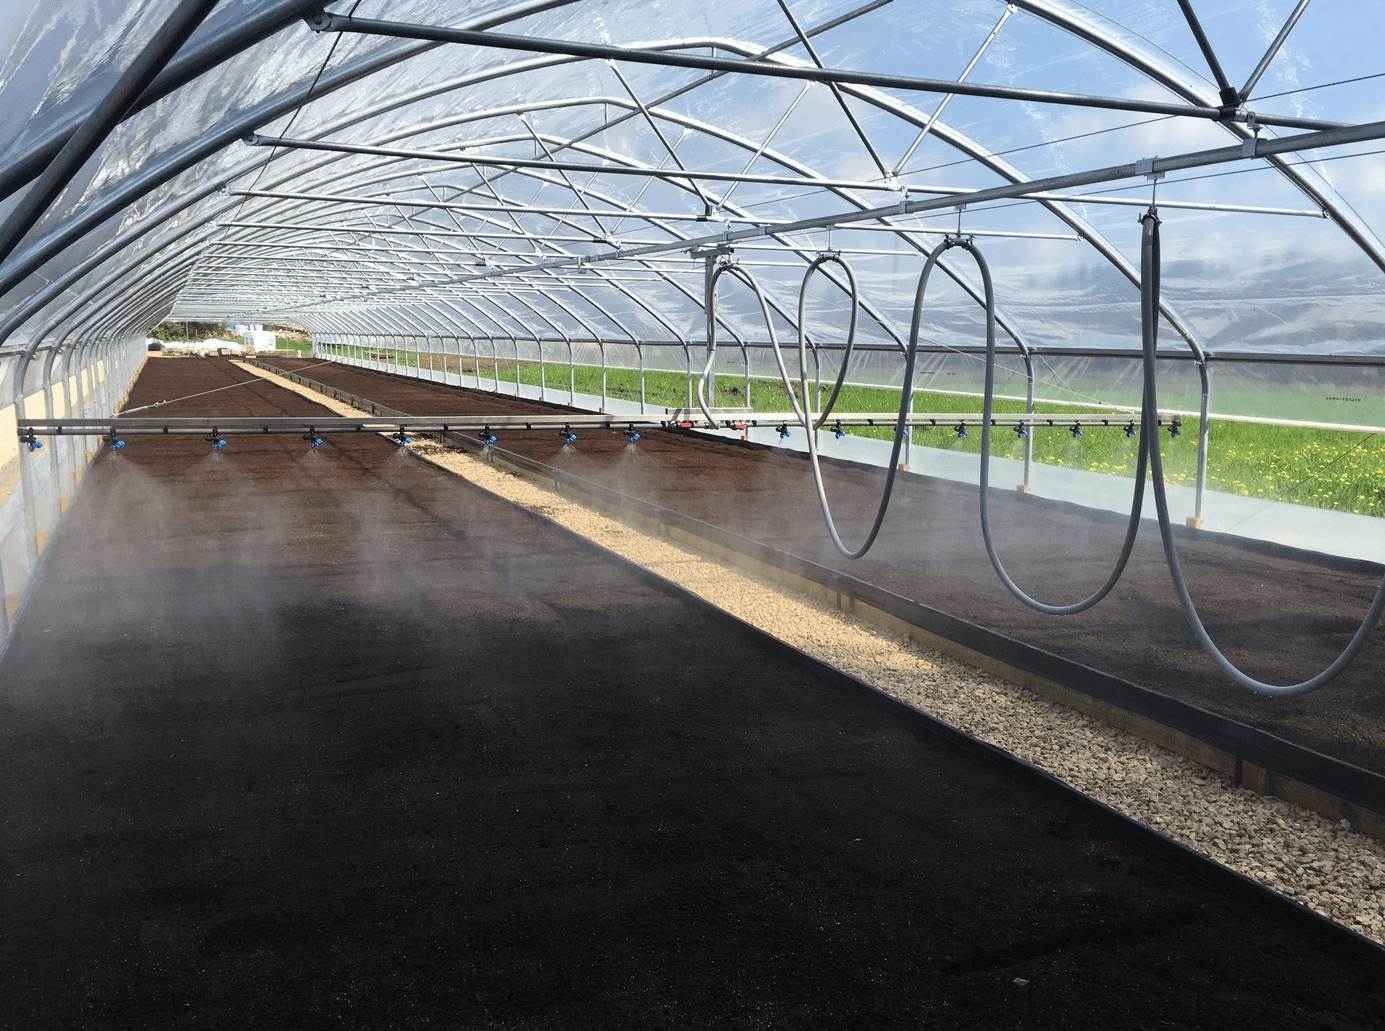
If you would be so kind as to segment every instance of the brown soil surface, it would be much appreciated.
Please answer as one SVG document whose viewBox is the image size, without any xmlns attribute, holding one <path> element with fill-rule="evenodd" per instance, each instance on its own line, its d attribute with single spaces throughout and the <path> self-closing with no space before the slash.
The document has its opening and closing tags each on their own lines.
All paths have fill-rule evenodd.
<svg viewBox="0 0 1385 1031">
<path fill-rule="evenodd" d="M 826 536 L 806 459 L 794 453 L 685 434 L 651 431 L 632 448 L 619 432 L 585 431 L 573 447 L 547 432 L 505 433 L 499 445 L 649 501 L 679 511 L 845 572 L 901 595 L 1122 678 L 1204 707 L 1377 772 L 1385 771 L 1385 629 L 1377 628 L 1374 639 L 1338 681 L 1299 698 L 1262 698 L 1228 681 L 1199 649 L 1175 599 L 1155 526 L 1146 523 L 1122 583 L 1098 607 L 1078 616 L 1050 617 L 1025 608 L 1001 586 L 982 548 L 976 487 L 936 478 L 901 477 L 880 538 L 864 560 L 841 559 Z M 1194 596 L 1211 632 L 1232 660 L 1253 675 L 1275 682 L 1297 682 L 1329 664 L 1355 631 L 1380 579 L 1378 568 L 1205 534 L 1186 534 L 1180 551 Z M 1126 517 L 998 490 L 992 498 L 993 523 L 1006 566 L 1023 587 L 1047 601 L 1071 601 L 1089 594 L 1105 577 L 1119 549 Z M 540 404 L 313 360 L 278 359 L 286 370 L 317 365 L 305 375 L 410 414 L 514 413 L 539 410 Z M 859 542 L 875 511 L 884 471 L 825 461 L 830 498 L 846 540 Z"/>
<path fill-rule="evenodd" d="M 930 732 L 554 526 L 364 434 L 310 452 L 295 436 L 238 437 L 219 455 L 197 438 L 141 438 L 98 461 L 52 546 L 45 571 L 0 669 L 0 1025 L 17 1028 L 217 1026 L 234 1027 L 1380 1027 L 1385 1018 L 1383 954 L 1146 836 L 1063 788 Z M 324 409 L 263 381 L 168 407 L 167 415 L 309 415 Z M 222 360 L 151 362 L 133 388 L 132 406 L 209 389 L 246 376 Z"/>
</svg>

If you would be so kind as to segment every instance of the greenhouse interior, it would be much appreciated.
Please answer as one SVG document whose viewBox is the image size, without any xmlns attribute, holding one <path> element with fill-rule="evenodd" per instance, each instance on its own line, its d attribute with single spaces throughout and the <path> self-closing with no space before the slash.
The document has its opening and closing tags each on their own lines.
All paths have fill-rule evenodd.
<svg viewBox="0 0 1385 1031">
<path fill-rule="evenodd" d="M 1337 0 L 470 0 L 11 0 L 0 32 L 0 1027 L 718 1028 L 1385 1027 L 1385 61 L 1385 5 Z"/>
</svg>

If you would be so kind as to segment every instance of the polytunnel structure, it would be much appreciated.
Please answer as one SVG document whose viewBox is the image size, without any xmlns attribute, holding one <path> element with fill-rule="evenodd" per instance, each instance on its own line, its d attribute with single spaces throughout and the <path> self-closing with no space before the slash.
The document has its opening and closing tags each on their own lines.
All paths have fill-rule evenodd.
<svg viewBox="0 0 1385 1031">
<path fill-rule="evenodd" d="M 720 719 L 767 726 L 737 757 L 830 750 L 831 734 L 780 729 L 801 703 L 850 737 L 854 767 L 829 774 L 909 794 L 914 760 L 862 759 L 877 716 L 995 745 L 1308 909 L 1252 917 L 1268 941 L 1335 934 L 1308 982 L 1355 975 L 1343 1027 L 1385 1014 L 1358 975 L 1385 937 L 1385 662 L 1378 623 L 1385 606 L 1385 93 L 1385 8 L 1321 0 L 706 0 L 333 0 L 19 1 L 0 36 L 0 682 L 23 784 L 48 784 L 22 746 L 70 712 L 98 739 L 157 732 L 96 717 L 81 677 L 114 675 L 120 720 L 189 703 L 188 677 L 245 659 L 251 672 L 207 696 L 262 717 L 260 686 L 363 691 L 412 671 L 474 754 L 553 749 L 568 799 L 593 754 L 617 756 L 677 796 L 664 816 L 712 855 L 702 893 L 720 899 L 742 845 L 710 843 L 679 821 L 702 805 L 692 785 L 723 761 L 685 757 L 653 717 L 639 747 L 611 728 L 644 721 L 644 694 L 613 686 L 612 727 L 528 726 L 528 690 L 576 723 L 595 718 L 563 691 L 621 663 L 683 702 L 754 668 L 773 686 L 721 706 Z M 631 1000 L 644 991 L 671 1024 L 894 1024 L 936 1018 L 998 971 L 1006 993 L 1030 991 L 1033 942 L 1074 933 L 1066 923 L 1009 941 L 987 910 L 939 917 L 975 929 L 942 946 L 926 1006 L 900 968 L 866 965 L 833 982 L 825 938 L 726 900 L 690 932 L 712 956 L 728 922 L 757 918 L 788 944 L 770 959 L 747 939 L 665 981 L 591 959 L 632 993 L 581 992 L 546 972 L 518 1005 L 517 967 L 583 964 L 566 941 L 513 949 L 488 975 L 465 974 L 475 1009 L 415 984 L 353 996 L 365 1024 L 401 1019 L 397 1001 L 459 1026 L 582 1025 L 618 997 L 615 1026 L 659 1023 Z M 972 707 L 1032 705 L 1033 693 L 1137 749 L 1171 750 L 1228 790 L 1249 788 L 1300 814 L 1242 848 L 1152 813 L 1126 779 L 1056 767 L 1042 730 L 987 735 Z M 578 508 L 697 552 L 770 613 L 838 610 L 958 667 L 958 702 L 882 679 L 904 653 L 834 651 L 712 598 L 752 628 L 703 613 L 700 587 L 578 525 L 646 579 L 601 564 L 563 537 L 579 517 L 484 479 L 500 470 L 540 483 Z M 574 889 L 571 913 L 541 918 L 563 878 L 530 851 L 536 839 L 601 854 L 585 886 L 624 867 L 544 821 L 589 820 L 637 861 L 625 873 L 645 899 L 671 892 L 645 838 L 610 815 L 658 806 L 601 784 L 573 811 L 525 820 L 479 808 L 456 823 L 514 830 L 486 859 L 458 858 L 474 893 L 513 855 L 523 918 L 521 936 L 594 921 L 648 945 L 680 918 L 640 918 Z M 1075 994 L 999 1012 L 979 1003 L 956 1027 L 1166 1017 L 1160 994 L 1132 973 L 1129 1011 Z M 852 794 L 781 799 L 774 763 L 725 775 L 787 813 L 764 850 L 780 857 L 865 800 Z M 38 1023 L 64 1013 L 36 937 L 30 959 L 6 958 Z M 879 817 L 881 885 L 918 904 L 891 864 L 940 844 Z M 832 693 L 795 697 L 778 663 L 894 699 L 867 717 Z M 1284 883 L 1274 872 L 1297 850 L 1338 850 L 1344 883 Z M 316 1016 L 317 993 L 284 991 L 250 1007 L 264 1021 Z M 194 323 L 247 333 L 209 358 L 174 357 Z M 388 707 L 343 717 L 406 739 L 432 716 Z M 498 785 L 495 766 L 409 768 L 397 776 Z M 274 890 L 317 897 L 322 856 L 305 857 Z M 1195 1026 L 1236 1003 L 1210 990 L 1170 1018 Z M 383 909 L 399 969 L 420 917 Z M 932 949 L 872 914 L 854 938 Z M 832 859 L 803 892 L 864 891 Z M 1299 986 L 1262 1018 L 1296 1022 L 1317 1005 Z M 980 866 L 948 892 L 981 899 L 1005 873 Z M 505 686 L 458 699 L 474 669 L 505 670 Z M 462 889 L 416 857 L 413 875 L 450 898 Z M 1066 862 L 1050 841 L 1034 845 L 1037 876 Z M 535 602 L 562 630 L 523 638 Z M 975 677 L 996 676 L 1017 694 L 985 702 Z M 1324 816 L 1350 841 L 1302 843 Z M 1216 898 L 1236 920 L 1270 895 Z M 740 740 L 742 723 L 691 731 L 696 740 Z M 930 802 L 944 822 L 970 805 L 961 794 Z M 731 966 L 767 969 L 763 999 Z M 986 855 L 1015 828 L 992 813 Z M 1062 977 L 1102 961 L 1064 950 Z M 353 858 L 341 884 L 380 883 Z M 27 830 L 3 865 L 26 870 Z M 312 741 L 338 741 L 341 725 L 312 724 Z M 199 724 L 209 756 L 235 750 Z M 191 778 L 262 777 L 235 765 Z M 1143 880 L 1102 889 L 1144 899 Z M 392 803 L 353 773 L 370 806 Z M 276 333 L 299 353 L 261 353 Z"/>
</svg>

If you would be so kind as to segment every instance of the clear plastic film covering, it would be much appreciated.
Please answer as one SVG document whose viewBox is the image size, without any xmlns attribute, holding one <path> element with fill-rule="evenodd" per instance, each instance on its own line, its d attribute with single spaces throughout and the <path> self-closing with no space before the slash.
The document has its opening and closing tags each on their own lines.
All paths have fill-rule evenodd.
<svg viewBox="0 0 1385 1031">
<path fill-rule="evenodd" d="M 565 357 L 571 340 L 580 365 L 684 371 L 706 342 L 705 257 L 673 245 L 757 226 L 764 232 L 732 249 L 733 260 L 762 286 L 780 344 L 795 347 L 797 294 L 807 262 L 824 250 L 840 251 L 861 283 L 860 353 L 847 377 L 854 384 L 899 387 L 918 273 L 928 252 L 950 231 L 973 235 L 995 274 L 1002 394 L 1100 406 L 1139 401 L 1138 216 L 1155 188 L 1144 176 L 1060 191 L 1076 200 L 1021 198 L 776 234 L 774 225 L 1240 142 L 1245 127 L 1197 117 L 759 76 L 309 28 L 298 4 L 224 0 L 182 49 L 200 53 L 257 18 L 277 26 L 233 53 L 219 53 L 173 92 L 125 118 L 7 261 L 0 314 L 21 315 L 0 345 L 6 363 L 29 347 L 66 346 L 101 325 L 142 330 L 166 317 L 298 325 L 311 331 L 443 336 L 535 360 Z M 1237 356 L 1383 356 L 1385 183 L 1377 144 L 1366 143 L 1173 173 L 1157 182 L 1164 248 L 1162 349 L 1169 352 L 1168 406 L 1196 414 L 1202 397 L 1193 355 L 1212 354 L 1214 413 L 1385 426 L 1376 367 L 1236 360 Z M 494 0 L 466 4 L 364 0 L 325 5 L 340 15 L 698 55 L 858 70 L 1146 101 L 1218 106 L 1218 86 L 1178 6 L 1153 0 L 960 0 L 924 5 L 886 0 L 754 0 L 743 2 Z M 0 50 L 0 138 L 9 162 L 80 123 L 175 5 L 171 2 L 19 2 Z M 1378 47 L 1385 21 L 1379 5 L 1310 4 L 1240 105 L 1258 113 L 1356 124 L 1381 118 Z M 974 394 L 979 389 L 981 325 L 975 268 L 948 257 L 927 299 L 917 389 Z M 1296 6 L 1294 0 L 1199 0 L 1197 14 L 1233 86 L 1247 82 Z M 746 345 L 755 377 L 777 377 L 764 319 L 753 293 L 728 278 L 719 296 L 719 376 L 743 375 Z M 809 333 L 824 377 L 836 370 L 848 298 L 824 277 L 811 286 Z M 248 134 L 413 152 L 351 153 L 242 142 Z M 0 205 L 2 217 L 28 188 L 20 182 Z M 669 249 L 614 259 L 614 252 L 650 245 Z M 1302 130 L 1264 126 L 1264 140 Z"/>
</svg>

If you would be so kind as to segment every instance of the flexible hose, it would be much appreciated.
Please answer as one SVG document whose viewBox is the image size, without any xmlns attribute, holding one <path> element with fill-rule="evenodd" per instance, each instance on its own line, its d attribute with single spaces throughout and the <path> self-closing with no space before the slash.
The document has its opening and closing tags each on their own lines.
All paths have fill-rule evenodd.
<svg viewBox="0 0 1385 1031">
<path fill-rule="evenodd" d="M 806 377 L 806 358 L 807 336 L 805 325 L 805 311 L 809 284 L 815 272 L 824 265 L 831 263 L 841 268 L 847 280 L 851 306 L 846 340 L 838 374 L 826 404 L 821 409 L 811 428 L 805 425 L 805 430 L 819 429 L 833 410 L 845 380 L 854 349 L 860 309 L 859 290 L 853 268 L 836 254 L 827 253 L 818 256 L 808 266 L 801 284 L 797 314 L 800 370 L 800 382 L 803 392 L 803 407 L 806 412 L 809 407 Z M 816 349 L 814 349 L 815 378 L 820 389 L 820 370 Z"/>
<path fill-rule="evenodd" d="M 941 253 L 941 247 L 929 256 L 919 281 L 913 309 L 909 344 L 906 353 L 906 364 L 890 459 L 882 492 L 871 527 L 862 543 L 855 548 L 845 542 L 837 529 L 828 498 L 821 469 L 815 430 L 835 403 L 846 373 L 854 338 L 859 299 L 856 280 L 848 265 L 838 258 L 824 255 L 810 264 L 801 287 L 798 318 L 799 324 L 799 360 L 800 384 L 804 397 L 804 409 L 798 412 L 800 423 L 806 430 L 811 468 L 819 504 L 829 536 L 835 548 L 847 559 L 859 559 L 869 551 L 877 538 L 890 502 L 899 467 L 899 456 L 908 426 L 923 302 L 929 277 Z M 815 270 L 828 260 L 834 260 L 846 269 L 852 293 L 852 315 L 849 342 L 832 396 L 815 425 L 807 404 L 806 337 L 803 328 L 805 298 L 809 279 Z M 775 342 L 776 355 L 786 391 L 792 396 L 793 391 Z"/>
<path fill-rule="evenodd" d="M 995 304 L 992 279 L 988 265 L 979 249 L 968 239 L 947 238 L 939 247 L 937 254 L 951 247 L 959 247 L 971 254 L 980 272 L 984 288 L 986 320 L 986 353 L 985 357 L 979 476 L 980 524 L 984 546 L 992 567 L 1007 590 L 1026 606 L 1048 615 L 1072 615 L 1092 608 L 1108 595 L 1120 579 L 1128 565 L 1139 531 L 1149 448 L 1147 427 L 1142 419 L 1129 517 L 1121 549 L 1115 563 L 1107 577 L 1093 593 L 1076 602 L 1055 604 L 1041 601 L 1026 593 L 1009 574 L 1000 557 L 990 526 L 989 491 L 996 341 L 995 334 Z M 1152 411 L 1152 398 L 1146 393 L 1142 399 L 1142 411 Z"/>
<path fill-rule="evenodd" d="M 734 264 L 725 263 L 716 265 L 708 279 L 705 303 L 708 321 L 707 334 L 707 357 L 698 379 L 697 398 L 700 407 L 709 424 L 716 426 L 717 419 L 711 409 L 706 395 L 707 385 L 716 354 L 716 290 L 718 282 L 723 275 L 729 274 L 738 279 L 754 293 L 760 306 L 773 352 L 783 381 L 789 393 L 790 404 L 796 418 L 802 422 L 803 413 L 791 389 L 768 303 L 757 281 L 749 274 Z M 750 399 L 748 395 L 744 400 L 750 407 Z"/>
<path fill-rule="evenodd" d="M 1164 482 L 1161 449 L 1154 417 L 1157 410 L 1157 376 L 1155 368 L 1158 330 L 1161 265 L 1158 216 L 1152 210 L 1143 216 L 1141 309 L 1144 389 L 1144 432 L 1150 439 L 1150 462 L 1160 534 L 1169 570 L 1180 605 L 1198 643 L 1219 669 L 1240 685 L 1260 694 L 1276 696 L 1294 696 L 1314 690 L 1335 678 L 1362 649 L 1385 611 L 1385 576 L 1381 582 L 1361 624 L 1343 651 L 1320 673 L 1296 684 L 1272 685 L 1247 675 L 1227 659 L 1212 639 L 1199 615 L 1184 578 L 1174 541 Z"/>
</svg>

